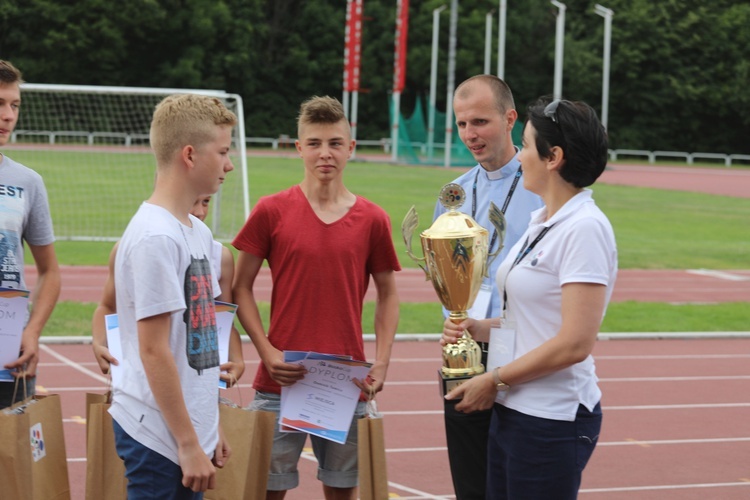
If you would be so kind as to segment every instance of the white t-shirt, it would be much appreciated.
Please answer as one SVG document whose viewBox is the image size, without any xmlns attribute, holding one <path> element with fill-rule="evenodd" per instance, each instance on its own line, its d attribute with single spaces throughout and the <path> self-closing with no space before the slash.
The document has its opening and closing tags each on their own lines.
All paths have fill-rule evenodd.
<svg viewBox="0 0 750 500">
<path fill-rule="evenodd" d="M 213 239 L 212 244 L 211 262 L 213 267 L 214 274 L 216 277 L 217 281 L 221 280 L 221 276 L 222 256 L 224 246 L 219 242 Z"/>
<path fill-rule="evenodd" d="M 617 272 L 617 251 L 613 230 L 607 218 L 595 204 L 590 190 L 586 189 L 567 202 L 550 220 L 545 222 L 546 207 L 533 212 L 528 231 L 510 251 L 497 273 L 497 282 L 500 293 L 507 288 L 507 322 L 516 322 L 515 360 L 557 335 L 562 323 L 561 308 L 562 286 L 567 283 L 598 283 L 606 286 L 605 312 L 613 290 Z M 496 401 L 504 406 L 529 415 L 556 420 L 573 421 L 580 403 L 591 411 L 601 398 L 601 392 L 598 386 L 593 357 L 589 355 L 584 361 L 546 376 L 514 386 L 508 392 L 499 392 Z M 554 225 L 533 248 L 509 273 L 513 262 L 527 240 L 530 245 L 544 229 Z"/>
<path fill-rule="evenodd" d="M 167 312 L 171 313 L 170 348 L 173 354 L 180 380 L 183 397 L 201 445 L 208 456 L 213 456 L 218 439 L 218 406 L 219 352 L 213 299 L 220 293 L 218 282 L 212 271 L 211 258 L 213 240 L 209 228 L 197 218 L 190 216 L 192 227 L 185 226 L 164 208 L 144 202 L 129 224 L 120 242 L 116 257 L 115 274 L 116 297 L 123 356 L 121 362 L 123 376 L 113 387 L 113 402 L 110 412 L 119 425 L 135 440 L 178 464 L 177 444 L 170 432 L 151 391 L 140 356 L 137 321 Z"/>
</svg>

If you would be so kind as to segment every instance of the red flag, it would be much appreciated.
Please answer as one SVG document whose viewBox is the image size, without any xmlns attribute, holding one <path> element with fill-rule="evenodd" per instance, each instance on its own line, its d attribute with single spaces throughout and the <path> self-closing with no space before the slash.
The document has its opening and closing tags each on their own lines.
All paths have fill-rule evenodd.
<svg viewBox="0 0 750 500">
<path fill-rule="evenodd" d="M 348 0 L 347 7 L 345 38 L 344 65 L 344 91 L 349 92 L 359 91 L 360 83 L 361 49 L 363 0 Z"/>
<path fill-rule="evenodd" d="M 405 84 L 407 49 L 409 10 L 409 0 L 398 0 L 397 5 L 398 13 L 397 11 L 395 38 L 394 78 L 393 92 L 403 92 Z"/>
</svg>

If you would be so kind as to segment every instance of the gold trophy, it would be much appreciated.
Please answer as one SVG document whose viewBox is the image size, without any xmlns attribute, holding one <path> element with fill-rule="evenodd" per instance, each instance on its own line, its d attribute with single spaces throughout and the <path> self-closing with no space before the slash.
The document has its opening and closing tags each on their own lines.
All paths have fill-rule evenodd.
<svg viewBox="0 0 750 500">
<path fill-rule="evenodd" d="M 465 201 L 465 191 L 457 184 L 451 183 L 445 185 L 440 192 L 439 201 L 448 211 L 437 218 L 429 229 L 420 234 L 424 257 L 419 259 L 412 253 L 412 236 L 418 225 L 418 216 L 413 205 L 402 222 L 402 233 L 408 254 L 426 274 L 426 279 L 430 280 L 443 306 L 450 312 L 449 317 L 456 324 L 469 317 L 467 312 L 471 307 L 479 291 L 484 277 L 488 276 L 491 263 L 502 249 L 506 225 L 504 216 L 495 204 L 491 202 L 489 218 L 497 233 L 498 249 L 488 256 L 489 231 L 478 224 L 472 217 L 457 210 Z M 456 343 L 443 346 L 443 367 L 439 370 L 442 396 L 473 376 L 484 372 L 481 349 L 467 330 Z"/>
</svg>

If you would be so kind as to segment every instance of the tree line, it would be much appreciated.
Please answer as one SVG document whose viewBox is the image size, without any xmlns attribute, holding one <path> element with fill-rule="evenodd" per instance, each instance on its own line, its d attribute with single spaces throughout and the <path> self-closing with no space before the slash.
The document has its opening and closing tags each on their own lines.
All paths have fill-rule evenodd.
<svg viewBox="0 0 750 500">
<path fill-rule="evenodd" d="M 243 96 L 248 136 L 294 135 L 299 102 L 312 95 L 342 96 L 343 54 L 346 0 L 132 0 L 117 2 L 102 0 L 0 0 L 0 57 L 16 63 L 28 82 L 43 83 L 222 89 Z M 600 111 L 604 20 L 593 12 L 598 2 L 614 11 L 610 81 L 609 126 L 611 147 L 749 154 L 750 146 L 750 4 L 745 0 L 567 0 L 563 82 L 564 98 L 586 101 Z M 505 77 L 513 90 L 520 116 L 538 96 L 552 94 L 557 8 L 547 0 L 508 0 Z M 363 42 L 358 137 L 372 139 L 389 136 L 388 107 L 392 85 L 396 0 L 364 0 Z M 407 116 L 418 98 L 426 99 L 429 91 L 433 9 L 450 4 L 450 0 L 411 0 L 406 83 L 401 106 Z M 498 0 L 460 0 L 455 82 L 484 71 L 485 14 L 498 7 Z M 446 100 L 449 9 L 441 13 L 437 108 L 444 110 Z M 496 70 L 497 18 L 494 14 L 492 72 Z"/>
</svg>

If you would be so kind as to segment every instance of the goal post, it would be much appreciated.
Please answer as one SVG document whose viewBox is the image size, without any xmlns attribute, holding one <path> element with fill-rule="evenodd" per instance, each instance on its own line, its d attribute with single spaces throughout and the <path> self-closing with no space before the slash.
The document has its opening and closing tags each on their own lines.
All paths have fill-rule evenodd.
<svg viewBox="0 0 750 500">
<path fill-rule="evenodd" d="M 239 95 L 217 90 L 68 85 L 23 83 L 21 87 L 22 103 L 19 121 L 4 151 L 8 156 L 36 171 L 43 177 L 48 193 L 55 232 L 57 240 L 112 241 L 119 239 L 133 214 L 152 191 L 156 168 L 154 158 L 149 146 L 149 129 L 155 106 L 167 95 L 190 93 L 216 97 L 238 116 L 238 125 L 233 129 L 231 158 L 236 170 L 227 176 L 219 192 L 212 197 L 212 209 L 206 221 L 217 239 L 226 241 L 232 239 L 244 223 L 250 210 L 243 102 Z"/>
</svg>

